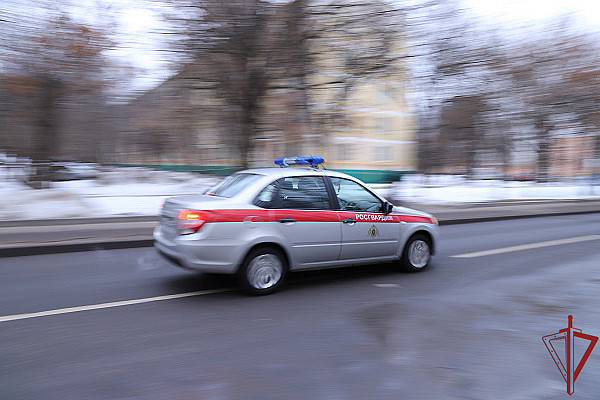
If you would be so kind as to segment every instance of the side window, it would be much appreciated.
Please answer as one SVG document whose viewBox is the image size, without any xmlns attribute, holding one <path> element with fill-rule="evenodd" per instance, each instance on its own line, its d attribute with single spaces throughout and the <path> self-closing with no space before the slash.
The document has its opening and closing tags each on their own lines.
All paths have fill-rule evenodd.
<svg viewBox="0 0 600 400">
<path fill-rule="evenodd" d="M 301 209 L 308 210 L 331 209 L 327 191 L 323 177 L 304 176 L 302 177 L 290 177 L 279 179 L 279 207 L 283 209 Z"/>
<path fill-rule="evenodd" d="M 340 210 L 351 211 L 374 212 L 381 212 L 382 206 L 383 205 L 382 201 L 359 184 L 350 180 L 341 178 L 331 177 L 331 180 L 340 205 Z"/>
<path fill-rule="evenodd" d="M 255 205 L 262 208 L 274 208 L 274 197 L 277 187 L 275 181 L 264 188 L 255 199 L 253 203 Z"/>
</svg>

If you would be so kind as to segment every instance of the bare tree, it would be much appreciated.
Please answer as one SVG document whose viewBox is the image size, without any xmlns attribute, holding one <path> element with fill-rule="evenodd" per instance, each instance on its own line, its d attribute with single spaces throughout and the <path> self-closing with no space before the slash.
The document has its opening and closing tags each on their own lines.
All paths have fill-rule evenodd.
<svg viewBox="0 0 600 400">
<path fill-rule="evenodd" d="M 500 35 L 491 27 L 482 26 L 464 14 L 457 5 L 450 2 L 425 9 L 425 16 L 408 26 L 414 53 L 410 59 L 419 96 L 417 100 L 420 116 L 420 164 L 424 170 L 455 170 L 466 165 L 469 172 L 481 159 L 492 165 L 502 165 L 503 173 L 507 173 L 509 165 L 517 152 L 529 149 L 534 153 L 538 180 L 547 180 L 555 156 L 557 137 L 580 137 L 597 133 L 597 96 L 599 51 L 596 38 L 592 35 L 574 31 L 571 21 L 561 20 L 533 33 L 514 31 Z M 465 144 L 464 132 L 477 133 Z M 465 99 L 480 99 L 474 104 L 466 105 Z"/>
<path fill-rule="evenodd" d="M 258 0 L 208 0 L 202 1 L 183 0 L 171 2 L 175 7 L 171 18 L 176 19 L 174 34 L 180 37 L 173 50 L 182 54 L 182 60 L 189 63 L 200 62 L 207 66 L 196 79 L 213 82 L 219 93 L 227 102 L 230 119 L 238 121 L 230 132 L 231 144 L 239 148 L 242 161 L 245 167 L 248 163 L 248 156 L 252 150 L 252 139 L 255 135 L 257 116 L 261 98 L 266 88 L 266 74 L 270 53 L 264 45 L 266 22 L 271 7 L 269 3 Z"/>
<path fill-rule="evenodd" d="M 494 100 L 494 88 L 490 83 L 494 82 L 491 66 L 499 49 L 492 32 L 488 32 L 465 15 L 456 1 L 426 1 L 418 8 L 413 8 L 412 13 L 407 16 L 407 25 L 409 57 L 415 94 L 413 101 L 419 113 L 418 145 L 419 166 L 424 172 L 443 171 L 462 171 L 469 174 L 476 166 L 480 153 L 487 150 L 489 131 L 486 117 Z"/>
<path fill-rule="evenodd" d="M 59 134 L 64 127 L 64 114 L 71 105 L 81 105 L 83 96 L 91 100 L 98 111 L 98 98 L 102 97 L 105 76 L 103 69 L 107 63 L 102 52 L 113 45 L 102 30 L 93 28 L 87 24 L 74 20 L 66 10 L 60 8 L 53 2 L 8 1 L 2 4 L 0 14 L 4 16 L 0 24 L 5 39 L 0 44 L 0 53 L 4 67 L 0 74 L 0 80 L 7 96 L 14 100 L 6 101 L 23 101 L 31 111 L 27 123 L 33 127 L 32 145 L 28 153 L 38 164 L 36 181 L 46 180 L 47 162 L 58 155 Z M 91 129 L 90 120 L 85 127 Z"/>
<path fill-rule="evenodd" d="M 174 49 L 182 54 L 187 63 L 200 63 L 206 66 L 197 80 L 214 82 L 219 96 L 226 100 L 230 120 L 228 132 L 239 151 L 243 166 L 247 166 L 252 155 L 253 141 L 261 131 L 275 125 L 275 118 L 264 99 L 276 91 L 285 91 L 289 108 L 286 120 L 291 123 L 284 129 L 298 135 L 320 131 L 314 125 L 334 121 L 342 124 L 339 106 L 344 101 L 355 82 L 370 76 L 383 76 L 398 68 L 398 60 L 403 57 L 400 47 L 402 20 L 400 11 L 382 2 L 296 0 L 282 6 L 258 0 L 180 0 L 169 3 L 176 6 L 170 18 L 177 21 L 172 34 L 186 38 L 175 43 Z M 331 108 L 317 110 L 313 107 L 314 99 L 323 90 L 336 94 Z M 321 71 L 330 67 L 330 79 L 312 79 Z M 330 60 L 335 65 L 328 64 L 323 60 Z"/>
<path fill-rule="evenodd" d="M 515 103 L 520 105 L 521 109 L 512 119 L 521 126 L 520 140 L 529 140 L 534 143 L 537 156 L 537 176 L 540 181 L 548 180 L 553 149 L 553 144 L 558 136 L 577 137 L 588 134 L 589 130 L 598 131 L 596 106 L 598 99 L 597 93 L 599 86 L 597 63 L 600 51 L 593 37 L 588 34 L 575 33 L 567 21 L 563 20 L 552 26 L 548 27 L 548 31 L 518 43 L 509 44 L 506 48 L 508 61 L 502 74 L 510 79 L 509 83 L 506 87 L 505 96 Z"/>
</svg>

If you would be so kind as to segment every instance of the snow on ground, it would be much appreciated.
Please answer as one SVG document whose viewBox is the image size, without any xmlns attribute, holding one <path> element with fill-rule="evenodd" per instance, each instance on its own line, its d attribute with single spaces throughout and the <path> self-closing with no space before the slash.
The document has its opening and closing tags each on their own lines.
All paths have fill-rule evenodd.
<svg viewBox="0 0 600 400">
<path fill-rule="evenodd" d="M 115 215 L 157 215 L 164 200 L 170 196 L 186 194 L 200 194 L 217 182 L 219 178 L 188 173 L 148 170 L 140 168 L 115 168 L 101 173 L 97 180 L 78 180 L 52 183 L 49 189 L 34 190 L 19 182 L 13 181 L 0 181 L 0 219 L 6 220 L 17 219 L 36 219 L 82 217 L 99 217 Z"/>
<path fill-rule="evenodd" d="M 426 204 L 453 204 L 496 201 L 545 200 L 600 199 L 600 182 L 594 182 L 590 180 L 575 180 L 571 182 L 552 182 L 546 183 L 491 180 L 467 180 L 460 176 L 434 176 L 426 177 L 422 175 L 406 176 L 401 182 L 394 183 L 387 190 L 387 194 L 394 199 Z"/>
<path fill-rule="evenodd" d="M 199 194 L 215 184 L 221 178 L 182 172 L 158 171 L 140 168 L 102 168 L 97 179 L 54 182 L 49 189 L 34 190 L 19 181 L 17 177 L 0 174 L 0 220 L 114 216 L 121 215 L 157 215 L 164 200 L 170 196 L 188 194 Z M 589 181 L 557 182 L 543 184 L 532 182 L 508 182 L 489 180 L 467 180 L 459 176 L 442 175 L 426 177 L 419 175 L 410 175 L 402 181 L 389 185 L 369 185 L 377 192 L 390 199 L 423 204 L 452 204 L 512 200 L 589 199 L 600 198 L 600 183 L 592 187 Z"/>
</svg>

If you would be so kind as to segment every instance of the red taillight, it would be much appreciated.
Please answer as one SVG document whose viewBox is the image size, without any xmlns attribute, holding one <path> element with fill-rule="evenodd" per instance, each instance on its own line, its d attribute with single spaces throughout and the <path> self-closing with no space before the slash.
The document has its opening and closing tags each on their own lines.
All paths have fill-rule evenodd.
<svg viewBox="0 0 600 400">
<path fill-rule="evenodd" d="M 180 234 L 190 234 L 198 232 L 203 225 L 210 220 L 210 214 L 206 212 L 202 211 L 188 210 L 181 210 L 178 215 L 178 229 Z"/>
</svg>

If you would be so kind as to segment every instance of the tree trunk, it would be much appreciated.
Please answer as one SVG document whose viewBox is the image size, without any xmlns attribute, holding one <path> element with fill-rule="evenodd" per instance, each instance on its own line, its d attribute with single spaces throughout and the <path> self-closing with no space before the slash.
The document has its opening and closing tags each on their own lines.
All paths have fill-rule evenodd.
<svg viewBox="0 0 600 400">
<path fill-rule="evenodd" d="M 33 164 L 35 168 L 35 173 L 30 179 L 28 184 L 34 188 L 42 188 L 47 186 L 47 183 L 50 179 L 50 162 L 54 155 L 56 149 L 57 129 L 57 101 L 60 88 L 60 82 L 52 77 L 41 76 L 40 93 L 37 112 L 36 133 L 33 154 Z"/>
<path fill-rule="evenodd" d="M 550 133 L 551 129 L 541 118 L 536 122 L 537 134 L 537 165 L 536 178 L 538 182 L 544 182 L 548 181 L 549 166 L 550 158 L 550 149 L 551 145 L 550 140 Z"/>
<path fill-rule="evenodd" d="M 242 108 L 242 121 L 240 129 L 240 154 L 242 163 L 241 167 L 246 170 L 250 165 L 250 158 L 252 154 L 253 146 L 253 142 L 255 135 L 256 113 L 256 107 L 248 104 Z"/>
</svg>

